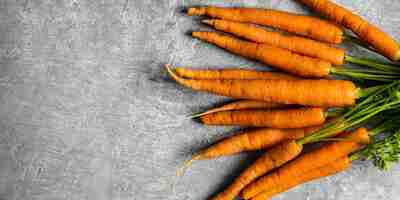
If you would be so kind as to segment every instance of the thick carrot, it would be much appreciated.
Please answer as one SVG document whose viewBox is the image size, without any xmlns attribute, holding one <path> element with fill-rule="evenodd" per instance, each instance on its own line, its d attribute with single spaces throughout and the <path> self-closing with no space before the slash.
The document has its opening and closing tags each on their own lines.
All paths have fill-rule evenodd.
<svg viewBox="0 0 400 200">
<path fill-rule="evenodd" d="M 342 141 L 334 142 L 323 146 L 303 155 L 288 163 L 280 168 L 275 172 L 267 175 L 261 178 L 257 181 L 252 183 L 245 188 L 242 193 L 242 197 L 245 199 L 249 199 L 259 194 L 264 191 L 274 187 L 274 186 L 290 181 L 291 178 L 308 172 L 330 163 L 359 149 L 365 144 L 369 143 L 370 139 L 368 132 L 365 128 L 360 128 L 346 136 L 346 140 Z"/>
<path fill-rule="evenodd" d="M 249 100 L 240 100 L 230 103 L 226 104 L 220 107 L 214 108 L 204 112 L 197 114 L 192 115 L 191 117 L 195 118 L 214 113 L 225 111 L 237 110 L 256 109 L 271 109 L 286 108 L 291 106 L 289 105 L 282 104 L 267 102 L 263 101 Z"/>
<path fill-rule="evenodd" d="M 248 99 L 287 104 L 301 105 L 321 107 L 341 107 L 354 105 L 359 95 L 359 90 L 351 81 L 339 80 L 194 80 L 184 79 L 178 76 L 166 65 L 167 70 L 173 79 L 184 86 L 197 90 L 204 91 L 220 95 L 232 97 L 238 99 Z"/>
<path fill-rule="evenodd" d="M 293 129 L 280 129 L 264 128 L 252 130 L 245 130 L 235 135 L 222 140 L 211 146 L 205 149 L 193 157 L 193 160 L 213 159 L 219 157 L 231 155 L 246 151 L 252 151 L 264 149 L 268 148 L 283 142 L 287 140 L 292 140 L 302 138 L 306 135 L 308 135 L 321 128 L 321 126 L 316 126 L 312 127 Z"/>
<path fill-rule="evenodd" d="M 230 21 L 224 20 L 203 20 L 203 22 L 212 26 L 216 29 L 222 31 L 233 34 L 235 35 L 255 42 L 262 43 L 286 49 L 304 55 L 322 59 L 330 62 L 335 65 L 343 65 L 345 58 L 345 51 L 339 48 L 334 47 L 324 43 L 302 37 L 287 35 L 280 33 L 263 29 L 251 24 Z"/>
<path fill-rule="evenodd" d="M 330 176 L 346 170 L 351 167 L 351 160 L 347 156 L 343 156 L 345 157 L 340 158 L 333 162 L 329 163 L 325 165 L 294 177 L 292 177 L 286 182 L 280 183 L 272 188 L 265 191 L 250 199 L 252 200 L 264 200 L 272 198 L 273 196 L 286 191 L 294 187 L 304 183 L 324 177 Z"/>
<path fill-rule="evenodd" d="M 229 111 L 225 111 L 211 114 L 207 115 L 201 117 L 201 121 L 206 125 L 235 125 L 244 126 L 261 127 L 284 128 L 300 128 L 318 125 L 325 123 L 325 114 L 324 109 L 320 108 L 291 108 L 293 109 L 273 110 L 249 110 Z"/>
<path fill-rule="evenodd" d="M 298 155 L 302 150 L 302 145 L 298 145 L 295 141 L 287 141 L 278 145 L 274 148 L 268 150 L 250 166 L 246 169 L 234 180 L 232 184 L 227 187 L 224 191 L 220 193 L 212 199 L 215 200 L 231 200 L 235 198 L 245 186 L 264 174 L 271 170 L 280 166 L 284 163 L 292 159 Z"/>
<path fill-rule="evenodd" d="M 300 79 L 297 77 L 293 76 L 283 73 L 278 72 L 260 71 L 248 69 L 227 68 L 221 69 L 192 69 L 186 68 L 178 67 L 174 69 L 178 75 L 185 78 L 194 79 L 251 79 Z"/>
<path fill-rule="evenodd" d="M 327 61 L 320 59 L 309 57 L 294 53 L 286 49 L 275 47 L 270 45 L 244 41 L 230 36 L 224 35 L 214 32 L 193 32 L 191 36 L 205 41 L 211 43 L 232 53 L 270 65 L 286 72 L 304 77 L 328 77 L 333 66 Z"/>
<path fill-rule="evenodd" d="M 211 7 L 201 7 L 199 8 L 189 8 L 187 13 L 190 15 L 206 15 L 211 17 L 241 22 L 248 22 L 272 27 L 308 37 L 321 41 L 337 44 L 342 43 L 343 30 L 336 25 L 327 21 L 314 17 L 294 14 L 287 12 L 268 9 L 248 8 L 233 8 Z"/>
<path fill-rule="evenodd" d="M 377 27 L 369 23 L 358 15 L 354 14 L 349 10 L 328 0 L 299 0 L 303 3 L 309 7 L 317 12 L 326 16 L 337 23 L 342 25 L 350 29 L 362 39 L 370 45 L 377 51 L 388 58 L 395 61 L 400 59 L 400 48 L 398 44 L 394 39 L 384 32 Z"/>
</svg>

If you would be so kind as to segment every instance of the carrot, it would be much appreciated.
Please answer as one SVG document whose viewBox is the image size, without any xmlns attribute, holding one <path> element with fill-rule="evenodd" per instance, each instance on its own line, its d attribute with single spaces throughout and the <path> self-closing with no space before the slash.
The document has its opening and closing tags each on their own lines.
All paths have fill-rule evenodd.
<svg viewBox="0 0 400 200">
<path fill-rule="evenodd" d="M 359 90 L 352 82 L 343 80 L 192 80 L 184 79 L 178 76 L 170 69 L 169 65 L 166 65 L 166 69 L 172 78 L 179 83 L 187 87 L 197 90 L 204 91 L 220 95 L 227 96 L 238 99 L 247 99 L 258 100 L 277 103 L 323 107 L 341 107 L 354 105 L 356 100 L 363 92 L 363 90 Z"/>
<path fill-rule="evenodd" d="M 300 55 L 285 49 L 264 44 L 249 42 L 225 35 L 213 32 L 192 32 L 192 36 L 205 41 L 211 43 L 232 53 L 270 65 L 286 72 L 304 77 L 317 77 L 315 78 L 328 77 L 333 65 L 327 61 Z"/>
<path fill-rule="evenodd" d="M 287 161 L 292 159 L 298 155 L 302 150 L 302 145 L 298 145 L 297 143 L 293 141 L 287 141 L 279 145 L 272 149 L 268 150 L 259 158 L 251 165 L 246 169 L 235 179 L 231 185 L 230 185 L 223 191 L 214 197 L 213 200 L 231 200 L 235 198 L 245 186 L 264 174 L 271 170 L 280 166 Z"/>
<path fill-rule="evenodd" d="M 268 148 L 281 143 L 288 140 L 292 140 L 302 138 L 307 135 L 308 135 L 321 128 L 321 126 L 315 126 L 311 127 L 302 128 L 294 129 L 281 129 L 263 128 L 252 130 L 245 130 L 233 136 L 227 138 L 201 151 L 195 155 L 189 160 L 185 161 L 184 165 L 177 170 L 177 176 L 181 176 L 184 172 L 186 168 L 190 167 L 194 161 L 199 160 L 212 159 L 224 156 L 233 155 L 241 152 L 248 151 L 252 151 L 264 149 Z"/>
<path fill-rule="evenodd" d="M 342 43 L 343 30 L 336 25 L 327 21 L 314 17 L 299 15 L 287 12 L 268 9 L 248 8 L 231 8 L 213 7 L 209 7 L 191 8 L 188 9 L 188 15 L 206 15 L 215 18 L 241 22 L 248 22 L 256 24 L 264 25 L 312 38 L 321 41 L 336 44 Z"/>
<path fill-rule="evenodd" d="M 264 43 L 269 45 L 287 49 L 296 53 L 308 56 L 322 59 L 330 62 L 335 65 L 343 65 L 345 58 L 345 51 L 341 49 L 333 47 L 327 44 L 313 40 L 301 37 L 295 36 L 286 35 L 276 32 L 270 31 L 263 29 L 251 24 L 230 21 L 224 20 L 203 20 L 203 23 L 210 25 L 216 29 L 222 31 L 233 34 L 240 37 L 259 43 Z"/>
<path fill-rule="evenodd" d="M 400 82 L 397 81 L 386 85 L 377 86 L 369 91 L 368 95 L 364 98 L 355 106 L 344 113 L 341 117 L 326 125 L 322 128 L 303 138 L 296 139 L 296 143 L 301 146 L 306 144 L 323 141 L 328 138 L 336 136 L 339 133 L 350 128 L 364 123 L 373 117 L 385 111 L 397 110 L 400 101 L 398 98 L 394 98 L 397 93 Z M 359 148 L 359 143 L 355 144 L 354 141 L 362 141 L 369 142 L 369 135 L 364 129 L 358 129 L 347 138 L 352 141 L 342 141 L 326 145 L 322 150 L 314 151 L 311 155 L 307 154 L 294 162 L 290 163 L 281 169 L 286 169 L 278 174 L 284 180 L 295 172 L 304 173 L 309 169 L 316 167 L 319 167 L 341 157 Z M 272 178 L 265 178 L 265 183 L 259 181 L 252 184 L 250 189 L 244 190 L 243 194 L 246 198 L 250 198 L 271 187 L 264 187 L 273 184 L 276 178 L 270 179 Z M 298 168 L 296 169 L 292 163 L 300 163 Z M 282 172 L 289 176 L 283 176 Z M 325 155 L 329 155 L 325 160 Z M 375 136 L 374 132 L 371 136 Z"/>
<path fill-rule="evenodd" d="M 397 42 L 387 34 L 381 30 L 377 27 L 369 23 L 358 15 L 354 14 L 349 10 L 328 0 L 299 0 L 304 4 L 317 12 L 324 15 L 335 22 L 344 26 L 345 27 L 350 29 L 362 39 L 370 45 L 377 51 L 391 60 L 396 61 L 400 59 L 400 48 Z"/>
<path fill-rule="evenodd" d="M 319 178 L 335 174 L 348 168 L 354 160 L 372 160 L 374 165 L 380 169 L 385 170 L 389 169 L 392 164 L 399 161 L 399 153 L 400 147 L 399 143 L 400 139 L 400 132 L 398 129 L 398 118 L 392 116 L 390 119 L 387 119 L 382 123 L 369 131 L 370 138 L 373 138 L 380 133 L 397 129 L 392 135 L 375 141 L 364 148 L 350 155 L 346 156 L 326 165 L 292 177 L 286 182 L 280 182 L 251 199 L 254 200 L 258 200 L 267 199 L 277 194 L 285 191 L 302 183 Z"/>
<path fill-rule="evenodd" d="M 198 153 L 198 154 L 193 157 L 193 160 L 197 160 L 212 159 L 216 158 L 235 154 L 246 151 L 252 151 L 264 149 L 275 145 L 287 140 L 291 140 L 295 139 L 302 138 L 306 135 L 310 134 L 317 130 L 321 128 L 321 126 L 315 126 L 311 127 L 294 129 L 280 129 L 264 128 L 252 130 L 246 130 L 242 131 L 235 135 L 222 140 Z"/>
<path fill-rule="evenodd" d="M 218 79 L 297 79 L 299 78 L 283 73 L 277 72 L 261 71 L 246 69 L 225 68 L 223 69 L 212 69 L 214 70 L 208 69 L 204 70 L 198 69 L 191 69 L 178 67 L 174 69 L 178 75 L 185 78 L 196 79 L 213 79 L 211 80 Z"/>
<path fill-rule="evenodd" d="M 206 115 L 224 111 L 238 110 L 255 109 L 269 109 L 286 108 L 290 106 L 291 105 L 280 104 L 262 101 L 250 100 L 240 100 L 230 103 L 226 104 L 220 107 L 214 108 L 204 112 L 197 114 L 192 115 L 191 117 L 193 118 L 200 117 Z"/>
<path fill-rule="evenodd" d="M 201 121 L 206 125 L 233 125 L 246 126 L 261 127 L 284 128 L 300 128 L 318 125 L 325 123 L 325 114 L 324 109 L 320 108 L 292 108 L 294 109 L 274 110 L 251 110 L 229 111 L 225 111 L 211 114 L 207 115 L 201 117 Z"/>
<path fill-rule="evenodd" d="M 377 70 L 360 70 L 332 67 L 331 63 L 322 59 L 309 57 L 300 55 L 283 48 L 271 46 L 266 44 L 260 44 L 241 40 L 231 37 L 211 32 L 193 32 L 192 35 L 200 39 L 210 42 L 233 53 L 271 65 L 289 73 L 305 77 L 315 77 L 313 78 L 327 77 L 330 75 L 337 75 L 344 76 L 356 79 L 389 82 L 399 79 L 398 68 L 394 66 L 371 61 L 366 59 L 359 59 L 346 55 L 345 60 L 351 63 L 360 64 Z"/>
<path fill-rule="evenodd" d="M 263 192 L 250 199 L 252 200 L 264 200 L 272 198 L 275 195 L 286 191 L 300 184 L 304 183 L 324 177 L 330 176 L 346 170 L 351 167 L 352 161 L 346 156 L 340 158 L 333 162 L 329 163 L 325 165 L 294 177 L 292 177 L 286 182 L 282 183 L 278 183 L 279 185 L 274 186 L 274 187 Z"/>
<path fill-rule="evenodd" d="M 290 162 L 280 168 L 276 172 L 267 175 L 261 178 L 257 181 L 252 183 L 245 188 L 242 193 L 242 197 L 245 199 L 249 199 L 253 197 L 270 188 L 272 188 L 280 183 L 285 186 L 287 182 L 289 182 L 291 178 L 306 173 L 311 170 L 316 169 L 332 162 L 357 150 L 361 148 L 364 144 L 368 144 L 370 140 L 368 132 L 365 128 L 360 128 L 346 136 L 347 140 L 335 142 L 325 145 L 301 156 Z"/>
</svg>

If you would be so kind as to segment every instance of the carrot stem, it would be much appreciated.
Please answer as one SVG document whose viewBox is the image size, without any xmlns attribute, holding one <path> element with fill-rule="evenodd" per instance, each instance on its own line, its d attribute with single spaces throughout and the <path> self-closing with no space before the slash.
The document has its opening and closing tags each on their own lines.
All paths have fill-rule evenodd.
<svg viewBox="0 0 400 200">
<path fill-rule="evenodd" d="M 380 86 L 375 86 L 366 88 L 362 89 L 359 89 L 358 94 L 358 98 L 361 99 L 359 98 L 364 98 L 369 96 L 373 93 L 380 89 L 382 87 Z"/>
<path fill-rule="evenodd" d="M 359 65 L 364 66 L 375 69 L 385 71 L 397 72 L 400 73 L 400 68 L 393 65 L 380 63 L 381 62 L 374 61 L 370 59 L 365 59 L 357 58 L 350 56 L 346 55 L 345 58 L 345 59 L 347 62 Z"/>
<path fill-rule="evenodd" d="M 378 81 L 383 82 L 391 82 L 400 78 L 400 74 L 388 72 L 384 72 L 368 70 L 359 70 L 340 68 L 332 68 L 331 70 L 331 74 L 334 75 L 343 76 L 355 79 L 366 80 Z"/>
<path fill-rule="evenodd" d="M 304 144 L 317 142 L 324 138 L 327 138 L 332 136 L 336 134 L 337 133 L 352 127 L 365 121 L 369 119 L 379 113 L 385 110 L 391 106 L 395 104 L 399 104 L 400 102 L 400 101 L 396 101 L 385 105 L 381 107 L 376 108 L 374 112 L 372 112 L 365 116 L 352 122 L 347 123 L 343 123 L 343 125 L 340 125 L 337 129 L 333 131 L 329 131 L 325 132 L 321 131 L 321 134 L 313 137 L 313 135 L 311 135 L 308 139 L 307 137 L 300 140 L 299 143 L 304 145 Z"/>
<path fill-rule="evenodd" d="M 371 92 L 370 96 L 364 99 L 357 105 L 346 113 L 340 118 L 332 123 L 329 124 L 320 130 L 297 141 L 299 144 L 303 145 L 309 143 L 317 142 L 322 139 L 331 137 L 340 132 L 352 127 L 360 124 L 370 119 L 380 113 L 386 110 L 394 109 L 398 109 L 400 104 L 400 100 L 398 96 L 399 81 L 382 86 L 378 89 L 373 89 L 376 91 L 372 93 Z"/>
<path fill-rule="evenodd" d="M 336 117 L 340 116 L 344 113 L 346 109 L 342 108 L 332 108 L 334 109 L 330 109 L 325 112 L 325 117 L 328 118 Z"/>
</svg>

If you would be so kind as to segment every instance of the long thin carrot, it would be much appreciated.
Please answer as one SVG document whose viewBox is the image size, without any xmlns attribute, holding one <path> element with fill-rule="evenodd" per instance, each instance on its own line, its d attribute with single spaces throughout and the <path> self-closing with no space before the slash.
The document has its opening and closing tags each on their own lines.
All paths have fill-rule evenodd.
<svg viewBox="0 0 400 200">
<path fill-rule="evenodd" d="M 320 59 L 309 57 L 294 53 L 286 49 L 275 47 L 270 45 L 244 41 L 233 37 L 213 32 L 192 32 L 192 36 L 194 37 L 213 44 L 230 52 L 251 59 L 253 59 L 272 66 L 291 74 L 298 75 L 304 77 L 312 77 L 317 78 L 324 77 L 328 77 L 332 68 L 332 66 L 330 62 Z"/>
<path fill-rule="evenodd" d="M 292 159 L 298 155 L 302 150 L 302 145 L 298 145 L 297 143 L 293 141 L 288 141 L 281 144 L 272 149 L 268 150 L 250 166 L 246 169 L 234 180 L 232 184 L 227 187 L 224 191 L 220 193 L 212 199 L 215 200 L 231 200 L 235 198 L 245 186 L 264 174 L 271 170 L 280 166 L 287 161 Z"/>
<path fill-rule="evenodd" d="M 314 17 L 299 15 L 287 12 L 268 9 L 250 8 L 231 8 L 213 7 L 190 8 L 188 10 L 188 15 L 206 15 L 211 17 L 241 22 L 248 22 L 256 24 L 264 25 L 287 31 L 288 32 L 294 33 L 315 39 L 321 41 L 337 44 L 342 43 L 343 30 L 336 25 L 327 21 Z"/>
<path fill-rule="evenodd" d="M 394 39 L 384 32 L 377 27 L 369 23 L 358 15 L 354 14 L 349 10 L 328 0 L 298 0 L 303 3 L 315 11 L 319 13 L 324 15 L 335 22 L 344 26 L 350 29 L 362 39 L 383 55 L 392 60 L 396 61 L 400 59 L 400 47 Z"/>
<path fill-rule="evenodd" d="M 224 111 L 240 110 L 261 109 L 271 109 L 286 108 L 291 106 L 289 105 L 281 104 L 269 102 L 252 100 L 239 100 L 224 105 L 220 107 L 214 108 L 201 113 L 195 114 L 190 117 L 194 118 L 199 117 L 206 115 Z"/>
<path fill-rule="evenodd" d="M 365 128 L 360 128 L 355 131 L 347 136 L 347 140 L 335 142 L 325 145 L 301 156 L 290 162 L 280 168 L 276 172 L 267 175 L 261 178 L 257 181 L 252 183 L 245 188 L 242 193 L 242 197 L 245 199 L 249 199 L 259 194 L 264 191 L 269 189 L 280 183 L 289 181 L 291 177 L 298 176 L 309 171 L 325 165 L 330 163 L 359 149 L 365 144 L 369 144 L 370 138 L 368 132 Z"/>
<path fill-rule="evenodd" d="M 233 125 L 244 126 L 261 127 L 284 128 L 300 128 L 312 126 L 319 125 L 324 123 L 326 117 L 324 109 L 320 108 L 291 108 L 293 109 L 265 110 L 251 110 L 229 111 L 225 111 L 211 114 L 207 115 L 201 117 L 201 121 L 206 125 Z"/>
<path fill-rule="evenodd" d="M 203 150 L 194 156 L 192 160 L 197 160 L 212 159 L 216 158 L 235 154 L 246 151 L 252 151 L 264 149 L 278 144 L 284 141 L 288 140 L 292 140 L 302 138 L 306 135 L 310 134 L 317 130 L 321 129 L 321 126 L 315 126 L 311 127 L 294 129 L 281 129 L 263 128 L 252 130 L 246 130 L 242 131 L 235 135 L 222 140 L 211 146 Z"/>
<path fill-rule="evenodd" d="M 275 195 L 286 191 L 300 184 L 304 183 L 324 177 L 330 176 L 346 170 L 351 167 L 352 161 L 346 156 L 340 158 L 335 161 L 322 166 L 305 173 L 298 175 L 300 176 L 295 176 L 285 182 L 281 182 L 276 185 L 272 188 L 265 191 L 250 199 L 252 200 L 264 200 L 272 198 Z"/>
<path fill-rule="evenodd" d="M 239 153 L 246 151 L 252 151 L 266 149 L 284 142 L 284 141 L 297 139 L 302 138 L 320 129 L 323 126 L 314 126 L 312 127 L 301 128 L 295 129 L 284 129 L 262 128 L 250 130 L 244 130 L 233 136 L 226 138 L 207 148 L 194 155 L 190 160 L 185 161 L 184 165 L 177 170 L 177 176 L 181 176 L 184 172 L 186 168 L 190 167 L 194 161 L 199 160 L 213 159 L 225 156 L 233 155 Z"/>
<path fill-rule="evenodd" d="M 243 79 L 241 80 L 247 79 L 251 80 L 252 79 L 300 79 L 297 77 L 293 76 L 283 73 L 278 72 L 260 71 L 248 69 L 227 68 L 221 69 L 194 69 L 179 67 L 175 67 L 175 73 L 182 77 L 192 79 L 213 79 L 211 80 L 218 79 Z"/>
<path fill-rule="evenodd" d="M 355 79 L 381 81 L 388 82 L 399 79 L 399 70 L 394 66 L 371 61 L 366 59 L 359 59 L 346 55 L 345 60 L 351 63 L 360 64 L 377 70 L 358 70 L 332 67 L 331 63 L 322 59 L 309 57 L 294 53 L 289 50 L 264 44 L 249 42 L 237 39 L 233 37 L 223 35 L 211 32 L 193 32 L 192 35 L 200 39 L 207 41 L 236 54 L 265 63 L 280 69 L 289 73 L 305 77 L 315 77 L 313 78 L 327 77 L 330 75 L 337 75 L 350 77 Z"/>
<path fill-rule="evenodd" d="M 232 21 L 212 19 L 213 20 L 203 20 L 203 22 L 213 27 L 218 30 L 225 32 L 230 33 L 248 40 L 260 43 L 264 43 L 269 45 L 278 47 L 286 49 L 304 55 L 322 59 L 330 62 L 335 65 L 343 65 L 345 58 L 345 50 L 331 46 L 325 43 L 320 42 L 302 37 L 287 35 L 280 33 L 263 29 L 251 24 L 236 22 Z"/>
<path fill-rule="evenodd" d="M 290 104 L 323 107 L 341 107 L 354 105 L 356 100 L 364 92 L 358 89 L 352 82 L 343 80 L 194 80 L 184 79 L 178 76 L 166 64 L 166 69 L 172 78 L 179 83 L 195 90 L 204 91 L 224 96 L 228 96 L 238 99 L 248 99 L 279 103 L 284 104 Z"/>
</svg>

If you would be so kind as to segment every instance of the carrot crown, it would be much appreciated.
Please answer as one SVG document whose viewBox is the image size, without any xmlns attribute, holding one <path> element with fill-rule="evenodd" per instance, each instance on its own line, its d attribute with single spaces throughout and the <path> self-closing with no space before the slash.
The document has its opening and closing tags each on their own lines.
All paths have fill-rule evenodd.
<svg viewBox="0 0 400 200">
<path fill-rule="evenodd" d="M 400 81 L 395 81 L 393 83 L 375 87 L 364 97 L 361 97 L 359 103 L 355 106 L 347 111 L 343 116 L 329 123 L 323 128 L 316 132 L 302 139 L 298 140 L 298 144 L 305 144 L 309 143 L 318 142 L 326 138 L 332 137 L 336 134 L 345 130 L 361 124 L 376 116 L 384 111 L 394 110 L 400 108 Z"/>
</svg>

